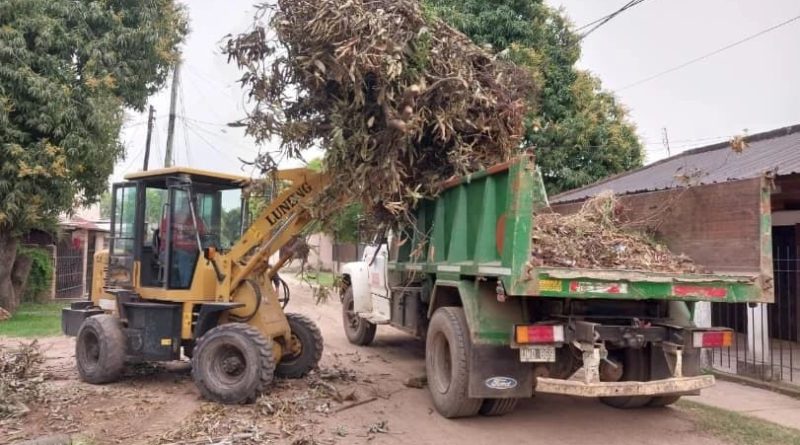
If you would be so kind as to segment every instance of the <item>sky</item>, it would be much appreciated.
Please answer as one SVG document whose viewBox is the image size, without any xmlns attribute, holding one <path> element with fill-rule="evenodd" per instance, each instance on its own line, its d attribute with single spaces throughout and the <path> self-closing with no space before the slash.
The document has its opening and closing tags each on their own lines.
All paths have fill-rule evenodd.
<svg viewBox="0 0 800 445">
<path fill-rule="evenodd" d="M 726 140 L 745 131 L 751 134 L 800 123 L 800 20 L 676 71 L 628 88 L 631 84 L 728 45 L 800 14 L 800 3 L 795 0 L 647 0 L 619 15 L 584 39 L 579 67 L 590 71 L 601 79 L 604 87 L 614 92 L 627 109 L 647 152 L 647 163 L 659 160 L 669 155 L 662 138 L 666 128 L 672 155 L 687 149 Z M 251 0 L 192 0 L 188 5 L 192 32 L 184 44 L 174 148 L 177 164 L 250 176 L 253 172 L 238 159 L 253 159 L 259 148 L 241 129 L 226 127 L 226 123 L 242 118 L 246 111 L 246 100 L 236 81 L 242 74 L 219 50 L 226 34 L 244 31 L 252 24 L 253 9 Z M 145 147 L 147 114 L 128 112 L 122 135 L 128 156 L 116 166 L 112 181 L 119 181 L 125 173 L 141 170 Z M 553 7 L 562 8 L 578 27 L 606 15 L 625 4 L 628 0 L 545 0 Z M 157 115 L 150 161 L 150 169 L 163 166 L 169 108 L 169 87 L 150 99 Z"/>
</svg>

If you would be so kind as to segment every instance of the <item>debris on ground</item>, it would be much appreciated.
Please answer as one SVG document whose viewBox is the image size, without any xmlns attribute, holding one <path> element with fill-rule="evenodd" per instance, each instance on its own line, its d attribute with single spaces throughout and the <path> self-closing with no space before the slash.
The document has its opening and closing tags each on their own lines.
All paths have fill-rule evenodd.
<svg viewBox="0 0 800 445">
<path fill-rule="evenodd" d="M 404 381 L 404 384 L 406 387 L 420 389 L 424 388 L 427 384 L 427 377 L 424 375 L 418 376 L 409 378 Z"/>
<path fill-rule="evenodd" d="M 534 223 L 531 258 L 531 265 L 535 267 L 543 266 L 570 267 L 593 269 L 620 269 L 683 273 L 696 273 L 699 269 L 687 255 L 671 253 L 669 249 L 642 232 L 629 229 L 621 222 L 622 206 L 613 193 L 605 192 L 586 201 L 577 213 L 570 215 L 543 212 L 534 214 Z"/>
<path fill-rule="evenodd" d="M 44 377 L 41 371 L 41 366 L 44 361 L 43 355 L 36 340 L 28 344 L 21 344 L 15 348 L 0 347 L 0 419 L 23 416 L 30 411 L 30 404 L 41 401 L 45 397 Z"/>
<path fill-rule="evenodd" d="M 0 321 L 5 321 L 11 319 L 11 314 L 5 309 L 1 307 L 0 308 Z"/>
<path fill-rule="evenodd" d="M 252 444 L 270 442 L 280 439 L 292 444 L 307 445 L 326 443 L 319 438 L 321 416 L 327 416 L 338 411 L 337 407 L 348 407 L 347 402 L 359 403 L 356 388 L 359 380 L 355 372 L 339 365 L 332 367 L 324 367 L 313 371 L 303 379 L 291 380 L 277 380 L 270 389 L 250 405 L 223 405 L 207 402 L 176 429 L 160 437 L 156 444 L 209 444 L 221 444 L 225 443 Z"/>
<path fill-rule="evenodd" d="M 382 420 L 368 426 L 368 434 L 384 433 L 389 433 L 388 420 Z"/>
<path fill-rule="evenodd" d="M 223 51 L 245 72 L 240 81 L 254 104 L 243 123 L 259 143 L 280 138 L 280 157 L 301 158 L 305 150 L 319 147 L 325 151 L 324 168 L 332 177 L 323 208 L 340 203 L 342 196 L 364 203 L 366 208 L 386 217 L 403 215 L 422 197 L 437 194 L 442 180 L 504 161 L 519 148 L 522 138 L 526 99 L 535 92 L 529 71 L 497 58 L 420 6 L 418 0 L 280 0 L 258 6 L 257 21 L 249 31 L 229 39 Z M 275 168 L 279 159 L 266 152 L 255 161 L 265 172 Z"/>
</svg>

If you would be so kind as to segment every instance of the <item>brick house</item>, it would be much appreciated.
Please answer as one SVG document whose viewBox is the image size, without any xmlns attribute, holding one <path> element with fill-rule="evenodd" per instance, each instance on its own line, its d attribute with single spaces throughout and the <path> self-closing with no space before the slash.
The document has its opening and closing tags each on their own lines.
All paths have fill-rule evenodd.
<svg viewBox="0 0 800 445">
<path fill-rule="evenodd" d="M 551 204 L 558 213 L 576 212 L 584 200 L 610 189 L 620 198 L 631 220 L 642 221 L 642 226 L 666 240 L 671 250 L 688 254 L 699 264 L 715 272 L 751 272 L 771 263 L 774 275 L 775 304 L 726 304 L 698 305 L 695 316 L 698 324 L 713 324 L 731 327 L 738 333 L 735 346 L 710 358 L 710 362 L 719 371 L 745 375 L 771 381 L 800 385 L 800 272 L 798 265 L 800 250 L 800 124 L 748 136 L 747 145 L 740 153 L 727 142 L 693 149 L 635 170 L 611 177 L 581 188 L 561 193 L 551 198 Z M 763 224 L 771 224 L 772 258 L 761 256 L 760 234 Z M 761 213 L 772 218 L 760 219 Z"/>
</svg>

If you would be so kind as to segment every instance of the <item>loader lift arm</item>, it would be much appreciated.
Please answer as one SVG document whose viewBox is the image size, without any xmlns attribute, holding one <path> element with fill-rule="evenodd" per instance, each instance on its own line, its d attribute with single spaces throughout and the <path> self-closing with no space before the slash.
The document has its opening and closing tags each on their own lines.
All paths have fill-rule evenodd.
<svg viewBox="0 0 800 445">
<path fill-rule="evenodd" d="M 291 182 L 290 186 L 280 193 L 253 221 L 237 242 L 225 254 L 210 258 L 223 273 L 218 277 L 217 300 L 226 301 L 244 281 L 250 277 L 264 273 L 270 280 L 291 256 L 282 256 L 276 264 L 268 265 L 268 259 L 301 232 L 312 219 L 305 207 L 321 192 L 328 182 L 328 175 L 303 168 L 278 170 L 274 174 L 275 180 Z"/>
</svg>

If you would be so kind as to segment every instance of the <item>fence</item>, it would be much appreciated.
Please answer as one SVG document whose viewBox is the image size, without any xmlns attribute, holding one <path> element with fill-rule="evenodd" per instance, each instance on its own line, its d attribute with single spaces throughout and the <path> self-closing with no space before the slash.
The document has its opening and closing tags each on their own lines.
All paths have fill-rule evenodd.
<svg viewBox="0 0 800 445">
<path fill-rule="evenodd" d="M 773 253 L 775 304 L 712 304 L 712 323 L 717 326 L 726 326 L 735 330 L 734 343 L 730 348 L 719 350 L 711 350 L 710 362 L 715 370 L 756 378 L 765 381 L 800 385 L 800 291 L 800 271 L 797 244 L 792 230 L 791 237 L 784 236 L 776 229 Z"/>
<path fill-rule="evenodd" d="M 56 281 L 55 298 L 81 298 L 84 294 L 84 251 L 83 246 L 76 246 L 68 240 L 63 240 L 58 243 L 56 250 L 56 264 L 55 277 Z"/>
</svg>

